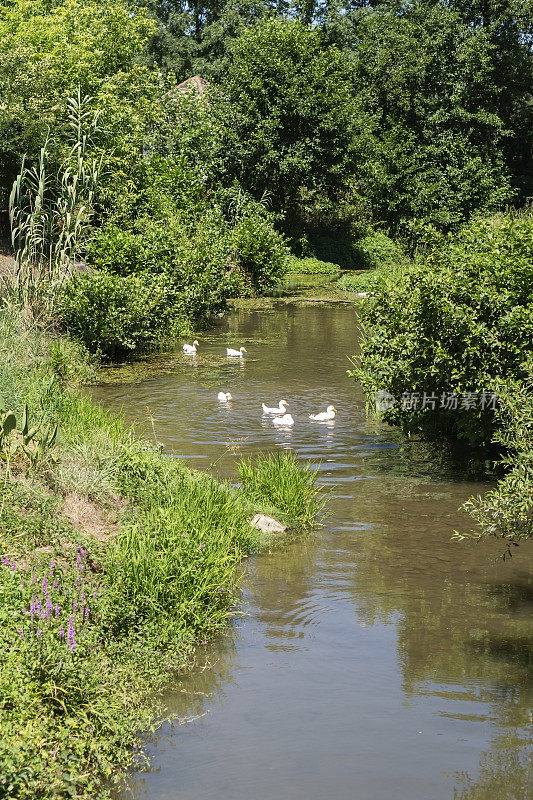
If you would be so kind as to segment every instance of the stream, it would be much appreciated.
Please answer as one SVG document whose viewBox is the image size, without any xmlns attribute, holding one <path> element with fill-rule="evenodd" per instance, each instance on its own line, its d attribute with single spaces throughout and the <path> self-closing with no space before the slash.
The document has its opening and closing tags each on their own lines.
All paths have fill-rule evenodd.
<svg viewBox="0 0 533 800">
<path fill-rule="evenodd" d="M 357 310 L 346 304 L 279 301 L 257 308 L 238 308 L 199 338 L 198 354 L 187 357 L 180 352 L 155 356 L 132 367 L 133 382 L 125 369 L 107 371 L 112 381 L 91 390 L 96 399 L 134 423 L 138 433 L 161 442 L 169 454 L 185 459 L 189 465 L 235 481 L 237 458 L 263 451 L 291 447 L 302 460 L 320 463 L 319 482 L 331 490 L 328 515 L 323 524 L 280 549 L 249 559 L 244 566 L 242 605 L 227 633 L 200 652 L 200 664 L 165 699 L 177 722 L 163 726 L 147 747 L 154 769 L 132 777 L 120 800 L 487 800 L 529 800 L 533 795 L 531 751 L 533 581 L 531 567 L 532 546 L 521 546 L 512 560 L 500 560 L 501 544 L 450 541 L 454 530 L 471 530 L 470 518 L 458 509 L 465 500 L 490 488 L 490 483 L 475 479 L 457 454 L 411 440 L 366 415 L 362 390 L 345 374 L 357 346 Z M 261 413 L 261 401 L 275 406 L 282 397 L 289 402 L 295 428 L 278 430 Z M 307 416 L 331 404 L 339 410 L 334 424 L 312 423 Z M 225 346 L 247 347 L 245 359 L 226 359 Z M 228 406 L 216 402 L 218 390 L 230 391 L 234 399 Z"/>
</svg>

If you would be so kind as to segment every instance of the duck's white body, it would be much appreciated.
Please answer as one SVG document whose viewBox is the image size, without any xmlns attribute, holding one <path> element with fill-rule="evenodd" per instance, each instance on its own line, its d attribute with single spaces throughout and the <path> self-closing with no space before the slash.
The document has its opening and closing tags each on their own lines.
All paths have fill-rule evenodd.
<svg viewBox="0 0 533 800">
<path fill-rule="evenodd" d="M 218 393 L 218 400 L 221 402 L 228 402 L 233 399 L 231 393 L 227 392 L 222 392 L 222 391 Z"/>
<path fill-rule="evenodd" d="M 284 400 L 279 400 L 279 407 L 267 407 L 263 402 L 262 407 L 263 414 L 268 415 L 286 415 L 286 409 L 289 404 Z"/>
<path fill-rule="evenodd" d="M 309 418 L 314 421 L 322 422 L 326 422 L 334 420 L 336 415 L 336 408 L 330 404 L 325 412 L 321 412 L 316 414 L 312 414 Z"/>
<path fill-rule="evenodd" d="M 186 344 L 183 345 L 183 351 L 185 354 L 192 355 L 196 354 L 199 344 L 198 340 L 194 340 L 194 341 L 192 345 Z"/>
<path fill-rule="evenodd" d="M 242 347 L 238 350 L 230 348 L 226 348 L 228 357 L 242 357 L 245 352 L 246 354 L 246 348 Z"/>
<path fill-rule="evenodd" d="M 282 416 L 275 416 L 272 421 L 275 426 L 282 427 L 290 427 L 294 425 L 294 420 L 291 414 L 288 413 Z"/>
</svg>

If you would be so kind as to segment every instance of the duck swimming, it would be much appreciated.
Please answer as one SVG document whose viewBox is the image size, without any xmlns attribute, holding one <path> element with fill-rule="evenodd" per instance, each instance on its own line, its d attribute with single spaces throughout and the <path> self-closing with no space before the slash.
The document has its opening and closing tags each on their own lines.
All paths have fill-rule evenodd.
<svg viewBox="0 0 533 800">
<path fill-rule="evenodd" d="M 248 352 L 247 351 L 246 348 L 242 347 L 238 350 L 230 348 L 226 348 L 228 358 L 229 357 L 242 357 L 244 353 Z"/>
<path fill-rule="evenodd" d="M 279 407 L 268 407 L 262 402 L 262 408 L 263 414 L 268 415 L 284 415 L 289 404 L 284 400 L 279 400 Z"/>
<path fill-rule="evenodd" d="M 294 425 L 294 420 L 291 414 L 288 413 L 283 416 L 275 416 L 272 421 L 275 426 L 280 427 L 290 427 Z"/>
<path fill-rule="evenodd" d="M 186 344 L 183 345 L 183 352 L 186 354 L 192 355 L 196 354 L 199 344 L 198 340 L 195 339 L 192 345 Z"/>
<path fill-rule="evenodd" d="M 336 408 L 332 405 L 330 405 L 325 412 L 322 412 L 315 414 L 310 415 L 309 418 L 314 421 L 324 422 L 331 421 L 335 419 L 336 412 Z"/>
</svg>

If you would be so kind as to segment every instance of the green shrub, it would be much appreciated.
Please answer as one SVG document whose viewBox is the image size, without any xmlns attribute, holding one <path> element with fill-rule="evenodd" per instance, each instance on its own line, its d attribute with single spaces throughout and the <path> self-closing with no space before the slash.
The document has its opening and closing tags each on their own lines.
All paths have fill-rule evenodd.
<svg viewBox="0 0 533 800">
<path fill-rule="evenodd" d="M 97 348 L 114 359 L 135 350 L 152 348 L 183 329 L 186 321 L 199 321 L 224 311 L 229 298 L 255 293 L 260 294 L 274 288 L 284 275 L 288 251 L 283 238 L 274 228 L 269 215 L 249 208 L 235 219 L 226 220 L 217 207 L 190 219 L 183 214 L 167 220 L 147 217 L 136 219 L 135 230 L 123 229 L 111 222 L 94 234 L 87 253 L 88 263 L 96 270 L 93 276 L 75 280 L 66 293 L 64 315 L 71 331 L 82 339 L 93 352 Z"/>
<path fill-rule="evenodd" d="M 99 352 L 112 359 L 123 357 L 132 352 L 146 350 L 177 335 L 187 327 L 182 300 L 170 282 L 163 276 L 148 277 L 143 275 L 119 276 L 103 272 L 81 274 L 69 282 L 64 292 L 61 303 L 63 318 L 69 331 L 92 352 Z"/>
<path fill-rule="evenodd" d="M 142 236 L 111 223 L 100 229 L 95 230 L 88 246 L 86 257 L 89 264 L 96 269 L 103 270 L 124 276 L 135 274 L 143 270 L 145 266 L 145 250 Z"/>
<path fill-rule="evenodd" d="M 500 380 L 523 380 L 526 375 L 524 364 L 533 338 L 533 214 L 522 216 L 509 215 L 477 220 L 465 227 L 459 236 L 447 238 L 447 244 L 429 256 L 424 264 L 409 267 L 380 285 L 376 295 L 362 303 L 361 320 L 365 332 L 359 365 L 352 375 L 360 380 L 368 397 L 372 400 L 378 390 L 386 390 L 396 399 L 395 405 L 384 414 L 386 420 L 408 429 L 463 438 L 474 444 L 489 444 L 493 434 L 494 414 L 490 407 L 469 407 L 465 392 L 494 393 Z M 446 408 L 441 399 L 443 392 L 458 395 L 458 408 Z M 424 393 L 436 395 L 435 408 L 422 407 Z"/>
<path fill-rule="evenodd" d="M 405 260 L 405 255 L 400 247 L 389 237 L 383 233 L 378 231 L 368 235 L 356 242 L 354 246 L 356 263 L 358 268 L 363 269 L 379 268 L 385 264 L 398 264 Z"/>
<path fill-rule="evenodd" d="M 530 363 L 528 380 L 524 382 L 509 382 L 499 388 L 500 405 L 496 412 L 499 428 L 496 437 L 498 442 L 504 446 L 507 453 L 502 463 L 508 468 L 508 472 L 495 489 L 488 492 L 482 497 L 472 498 L 464 505 L 465 510 L 469 511 L 480 526 L 480 534 L 474 534 L 475 538 L 490 535 L 505 542 L 507 549 L 506 554 L 512 554 L 511 547 L 519 544 L 521 540 L 533 537 L 533 363 Z M 464 535 L 457 535 L 459 539 L 468 538 Z"/>
<path fill-rule="evenodd" d="M 322 261 L 317 258 L 299 258 L 291 255 L 288 259 L 288 272 L 296 274 L 312 274 L 337 275 L 341 272 L 339 265 L 329 262 Z"/>
<path fill-rule="evenodd" d="M 171 250 L 165 264 L 166 273 L 180 294 L 184 312 L 190 320 L 201 320 L 225 311 L 228 298 L 240 296 L 244 290 L 244 283 L 242 275 L 233 262 L 227 240 L 227 233 L 218 213 L 214 211 L 185 227 L 179 222 L 172 226 L 169 234 Z"/>
<path fill-rule="evenodd" d="M 376 271 L 363 271 L 365 272 L 350 273 L 346 273 L 341 276 L 337 282 L 337 288 L 349 292 L 366 292 L 373 289 L 375 285 Z"/>
<path fill-rule="evenodd" d="M 327 263 L 333 263 L 343 269 L 369 269 L 381 266 L 385 264 L 400 263 L 405 260 L 405 254 L 399 245 L 386 235 L 380 231 L 369 233 L 360 238 L 354 240 L 354 236 L 342 230 L 333 233 L 317 226 L 315 229 L 306 230 L 307 249 L 311 251 L 315 257 Z"/>
<path fill-rule="evenodd" d="M 274 228 L 270 221 L 257 214 L 247 214 L 236 222 L 229 234 L 230 253 L 256 294 L 263 294 L 277 285 L 285 274 L 288 251 L 283 238 Z"/>
</svg>

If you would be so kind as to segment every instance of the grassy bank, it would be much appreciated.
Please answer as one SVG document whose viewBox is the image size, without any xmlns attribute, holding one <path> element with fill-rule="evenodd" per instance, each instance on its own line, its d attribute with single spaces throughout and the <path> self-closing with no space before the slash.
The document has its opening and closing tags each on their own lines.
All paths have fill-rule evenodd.
<svg viewBox="0 0 533 800">
<path fill-rule="evenodd" d="M 352 292 L 373 293 L 380 290 L 387 281 L 399 276 L 402 269 L 402 265 L 392 265 L 386 262 L 383 266 L 354 273 L 344 273 L 337 282 L 337 288 L 343 291 Z"/>
<path fill-rule="evenodd" d="M 14 316 L 0 315 L 4 356 L 0 365 L 1 405 L 15 413 L 1 415 L 0 586 L 0 663 L 0 796 L 12 798 L 105 798 L 107 781 L 116 782 L 140 755 L 137 747 L 138 733 L 156 723 L 160 712 L 157 699 L 174 674 L 192 662 L 195 644 L 211 637 L 226 624 L 235 604 L 240 560 L 263 545 L 259 534 L 248 523 L 255 509 L 279 506 L 284 519 L 302 527 L 310 523 L 319 505 L 313 471 L 302 472 L 292 457 L 264 458 L 257 463 L 243 465 L 243 489 L 236 490 L 164 456 L 156 447 L 134 438 L 124 424 L 74 389 L 91 371 L 80 350 L 68 340 L 52 338 L 36 330 L 26 330 Z M 281 495 L 272 493 L 275 485 L 285 487 Z"/>
<path fill-rule="evenodd" d="M 287 272 L 289 275 L 294 274 L 327 275 L 336 276 L 340 275 L 341 267 L 337 264 L 324 261 L 314 257 L 304 258 L 299 258 L 292 255 L 287 258 Z"/>
</svg>

